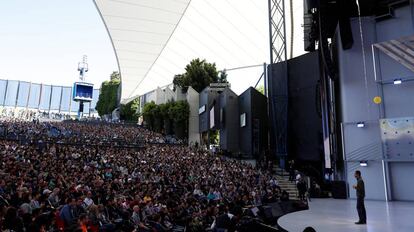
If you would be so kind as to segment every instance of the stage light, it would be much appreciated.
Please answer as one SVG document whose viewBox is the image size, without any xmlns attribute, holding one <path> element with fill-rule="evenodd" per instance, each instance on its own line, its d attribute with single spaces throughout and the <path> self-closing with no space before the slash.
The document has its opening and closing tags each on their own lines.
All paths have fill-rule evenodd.
<svg viewBox="0 0 414 232">
<path fill-rule="evenodd" d="M 402 84 L 402 79 L 395 79 L 393 82 L 394 85 L 397 85 Z"/>
<path fill-rule="evenodd" d="M 367 167 L 368 165 L 367 161 L 360 161 L 360 166 L 363 167 Z"/>
<path fill-rule="evenodd" d="M 358 128 L 362 128 L 366 126 L 365 125 L 364 122 L 358 122 L 357 125 Z"/>
</svg>

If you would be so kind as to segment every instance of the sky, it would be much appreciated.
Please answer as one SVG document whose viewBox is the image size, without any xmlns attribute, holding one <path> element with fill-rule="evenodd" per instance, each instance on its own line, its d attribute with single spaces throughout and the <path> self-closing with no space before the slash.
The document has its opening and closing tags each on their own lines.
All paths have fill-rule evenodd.
<svg viewBox="0 0 414 232">
<path fill-rule="evenodd" d="M 34 83 L 39 83 L 70 86 L 80 77 L 77 69 L 78 63 L 82 60 L 83 55 L 88 55 L 89 71 L 87 75 L 87 81 L 94 83 L 97 88 L 103 80 L 108 79 L 110 74 L 118 69 L 113 49 L 105 28 L 93 2 L 88 0 L 1 0 L 0 5 L 0 79 L 9 79 L 30 81 Z"/>
<path fill-rule="evenodd" d="M 94 83 L 95 87 L 99 87 L 101 82 L 108 79 L 110 74 L 118 69 L 114 51 L 108 34 L 92 0 L 1 0 L 0 5 L 0 14 L 2 19 L 0 23 L 0 79 L 24 80 L 39 83 L 70 86 L 78 79 L 77 66 L 83 55 L 88 55 L 89 70 L 86 81 Z M 242 66 L 261 64 L 269 61 L 269 52 L 267 12 L 267 0 L 192 0 L 184 16 L 167 46 L 155 65 L 142 84 L 141 92 L 146 92 L 156 87 L 171 83 L 174 74 L 182 73 L 186 64 L 193 58 L 200 57 L 216 63 L 218 69 L 229 69 Z M 263 67 L 258 67 L 228 72 L 228 78 L 234 91 L 239 94 L 249 87 L 255 84 L 263 71 Z M 303 11 L 301 1 L 293 1 L 295 14 L 294 57 L 303 53 L 303 34 L 301 24 L 303 24 Z M 287 20 L 287 33 L 290 37 L 290 20 Z M 290 4 L 285 4 L 288 11 Z"/>
</svg>

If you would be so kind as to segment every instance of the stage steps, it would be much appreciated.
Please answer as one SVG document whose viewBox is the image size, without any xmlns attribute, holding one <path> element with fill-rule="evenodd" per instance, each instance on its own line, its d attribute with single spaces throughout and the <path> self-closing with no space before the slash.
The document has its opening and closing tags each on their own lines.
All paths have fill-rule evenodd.
<svg viewBox="0 0 414 232">
<path fill-rule="evenodd" d="M 298 200 L 298 193 L 296 185 L 297 184 L 293 181 L 289 181 L 289 175 L 279 175 L 282 173 L 281 170 L 277 170 L 277 173 L 276 178 L 278 182 L 280 187 L 281 187 L 282 191 L 285 190 L 289 193 L 289 199 L 294 200 Z"/>
</svg>

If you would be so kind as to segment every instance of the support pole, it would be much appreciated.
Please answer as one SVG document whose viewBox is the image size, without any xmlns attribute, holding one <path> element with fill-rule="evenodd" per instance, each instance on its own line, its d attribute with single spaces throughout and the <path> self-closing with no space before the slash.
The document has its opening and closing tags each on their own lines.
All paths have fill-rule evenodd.
<svg viewBox="0 0 414 232">
<path fill-rule="evenodd" d="M 53 85 L 51 85 L 51 90 L 49 100 L 49 105 L 48 112 L 50 118 L 51 105 L 52 101 L 53 89 Z"/>
<path fill-rule="evenodd" d="M 58 111 L 60 114 L 61 110 L 62 103 L 63 91 L 63 86 L 61 86 L 61 92 L 59 104 L 59 109 Z"/>
<path fill-rule="evenodd" d="M 40 91 L 38 103 L 38 111 L 40 111 L 40 107 L 41 101 L 43 90 L 43 84 L 41 84 L 40 89 Z"/>
<path fill-rule="evenodd" d="M 15 99 L 15 103 L 14 107 L 16 108 L 17 106 L 18 100 L 20 89 L 20 83 L 22 82 L 18 81 L 18 84 L 17 91 Z"/>
<path fill-rule="evenodd" d="M 3 103 L 3 107 L 5 107 L 5 105 L 8 89 L 8 85 L 9 81 L 7 79 L 6 82 L 6 86 L 4 96 Z"/>
<path fill-rule="evenodd" d="M 27 111 L 28 107 L 31 93 L 32 82 L 30 82 L 29 88 L 28 95 L 26 103 L 26 107 L 25 107 Z"/>
</svg>

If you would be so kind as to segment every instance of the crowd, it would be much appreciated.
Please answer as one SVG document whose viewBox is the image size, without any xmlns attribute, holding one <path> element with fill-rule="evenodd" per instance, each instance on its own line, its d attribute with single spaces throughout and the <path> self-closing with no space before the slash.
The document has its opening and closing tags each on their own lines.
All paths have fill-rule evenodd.
<svg viewBox="0 0 414 232">
<path fill-rule="evenodd" d="M 67 113 L 52 112 L 39 110 L 28 109 L 24 108 L 8 107 L 2 107 L 0 110 L 0 117 L 3 119 L 7 118 L 8 119 L 17 119 L 25 121 L 31 121 L 35 119 L 61 120 L 67 120 L 71 118 L 69 114 Z"/>
<path fill-rule="evenodd" d="M 209 228 L 225 228 L 234 231 L 243 209 L 281 200 L 287 200 L 288 196 L 282 194 L 276 179 L 271 173 L 257 169 L 249 164 L 213 155 L 203 151 L 196 151 L 184 146 L 147 143 L 142 149 L 101 146 L 81 146 L 59 143 L 50 143 L 41 147 L 35 144 L 21 144 L 16 141 L 0 140 L 0 225 L 2 230 L 17 231 L 181 231 L 204 231 Z M 143 135 L 147 141 L 157 140 L 158 135 L 140 128 L 109 125 L 70 123 L 50 124 L 62 131 L 72 131 L 64 138 L 74 142 L 87 139 L 93 143 L 115 136 L 125 139 Z M 20 134 L 25 133 L 39 139 L 47 139 L 49 130 L 45 130 L 46 125 L 34 123 L 3 122 L 3 126 Z"/>
<path fill-rule="evenodd" d="M 165 143 L 165 137 L 161 134 L 150 131 L 140 127 L 121 124 L 122 123 L 93 123 L 73 122 L 69 121 L 65 122 L 57 122 L 49 121 L 45 122 L 33 121 L 21 121 L 13 119 L 1 121 L 0 125 L 2 130 L 10 137 L 19 138 L 23 137 L 27 140 L 32 141 L 53 142 L 62 143 L 83 144 L 94 145 L 112 144 L 115 142 L 122 142 L 128 144 L 143 142 L 150 143 Z"/>
</svg>

